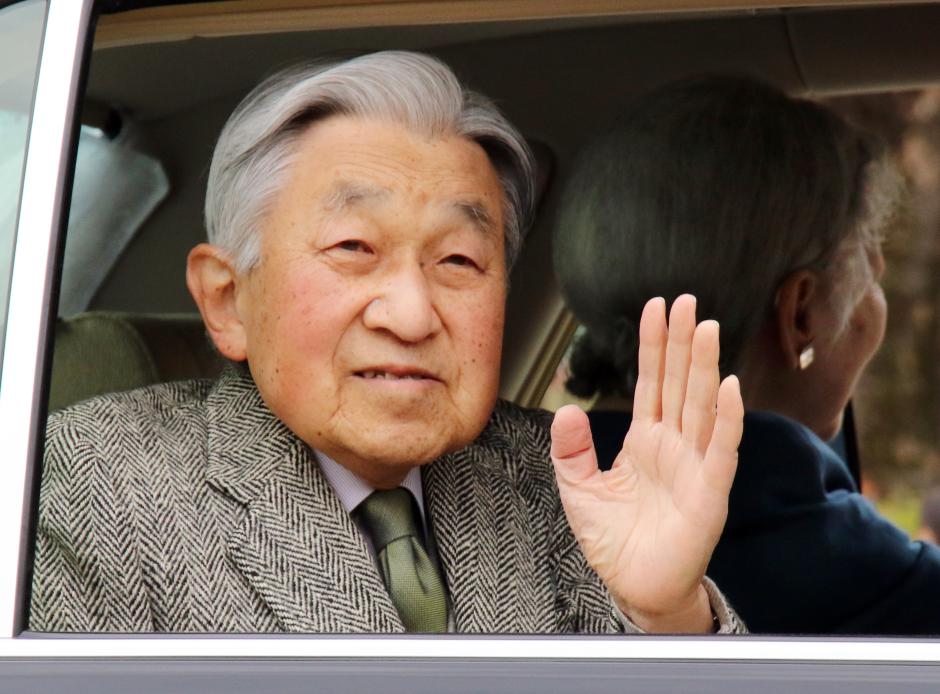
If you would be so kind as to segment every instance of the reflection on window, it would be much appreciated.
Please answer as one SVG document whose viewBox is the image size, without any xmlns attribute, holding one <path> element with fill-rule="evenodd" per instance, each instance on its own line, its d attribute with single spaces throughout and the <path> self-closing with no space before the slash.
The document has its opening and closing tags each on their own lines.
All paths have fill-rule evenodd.
<svg viewBox="0 0 940 694">
<path fill-rule="evenodd" d="M 0 279 L 5 280 L 0 283 L 0 307 L 6 308 L 7 273 L 11 263 L 19 198 L 29 119 L 26 112 L 19 112 L 0 110 Z M 0 327 L 5 312 L 0 310 Z"/>
<path fill-rule="evenodd" d="M 36 0 L 14 5 L 0 10 L 0 366 L 2 359 L 12 258 L 31 108 L 39 59 L 39 52 L 47 3 Z"/>
</svg>

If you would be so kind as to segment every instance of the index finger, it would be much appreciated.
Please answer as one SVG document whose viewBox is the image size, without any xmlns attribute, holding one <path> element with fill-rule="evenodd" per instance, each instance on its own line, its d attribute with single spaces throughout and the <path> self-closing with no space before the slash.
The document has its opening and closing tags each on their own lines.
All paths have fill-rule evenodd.
<svg viewBox="0 0 940 694">
<path fill-rule="evenodd" d="M 662 418 L 662 395 L 667 337 L 666 308 L 665 300 L 660 296 L 647 301 L 642 313 L 639 328 L 639 346 L 637 379 L 634 396 L 633 419 L 652 419 L 658 421 Z"/>
</svg>

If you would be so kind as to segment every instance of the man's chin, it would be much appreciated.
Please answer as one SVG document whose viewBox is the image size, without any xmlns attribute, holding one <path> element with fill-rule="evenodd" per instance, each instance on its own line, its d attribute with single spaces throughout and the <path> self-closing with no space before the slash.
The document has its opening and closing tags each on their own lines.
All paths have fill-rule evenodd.
<svg viewBox="0 0 940 694">
<path fill-rule="evenodd" d="M 426 430 L 414 430 L 409 427 L 403 427 L 396 432 L 388 435 L 377 432 L 371 436 L 367 434 L 359 437 L 351 448 L 359 458 L 390 467 L 412 467 L 429 463 L 443 455 L 461 446 L 450 433 L 436 431 L 437 436 L 429 437 Z"/>
<path fill-rule="evenodd" d="M 343 404 L 344 418 L 334 418 L 329 426 L 317 437 L 320 441 L 307 441 L 312 447 L 320 449 L 345 466 L 366 479 L 372 475 L 361 474 L 363 470 L 378 472 L 387 471 L 401 471 L 427 464 L 472 442 L 485 426 L 489 413 L 480 412 L 478 417 L 468 418 L 453 406 L 449 399 L 432 397 L 403 402 L 394 397 L 386 398 L 379 397 L 368 401 L 347 399 Z"/>
<path fill-rule="evenodd" d="M 425 441 L 407 443 L 398 439 L 385 440 L 368 437 L 362 437 L 327 453 L 339 463 L 376 488 L 387 488 L 398 485 L 411 469 L 430 463 L 451 450 L 446 441 L 435 442 Z"/>
</svg>

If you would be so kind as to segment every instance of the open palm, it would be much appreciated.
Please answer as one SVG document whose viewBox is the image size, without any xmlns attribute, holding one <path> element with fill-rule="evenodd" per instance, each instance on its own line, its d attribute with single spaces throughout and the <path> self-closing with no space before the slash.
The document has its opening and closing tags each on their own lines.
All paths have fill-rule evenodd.
<svg viewBox="0 0 940 694">
<path fill-rule="evenodd" d="M 559 409 L 552 427 L 552 454 L 561 497 L 570 525 L 590 565 L 595 569 L 622 610 L 642 626 L 667 630 L 694 630 L 709 623 L 710 613 L 701 580 L 726 519 L 728 495 L 735 472 L 743 419 L 743 407 L 737 381 L 733 376 L 720 383 L 718 364 L 719 343 L 717 322 L 707 321 L 695 326 L 695 298 L 684 294 L 674 302 L 667 329 L 664 300 L 655 298 L 646 305 L 640 324 L 639 364 L 632 423 L 612 470 L 599 471 L 587 416 L 574 405 Z"/>
</svg>

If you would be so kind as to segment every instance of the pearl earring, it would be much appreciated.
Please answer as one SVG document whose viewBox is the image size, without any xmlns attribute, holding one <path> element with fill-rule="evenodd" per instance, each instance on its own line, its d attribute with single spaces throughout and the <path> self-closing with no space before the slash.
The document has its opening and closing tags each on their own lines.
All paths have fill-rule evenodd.
<svg viewBox="0 0 940 694">
<path fill-rule="evenodd" d="M 815 354 L 813 346 L 811 344 L 802 349 L 799 355 L 799 366 L 800 370 L 806 370 L 814 361 Z"/>
</svg>

